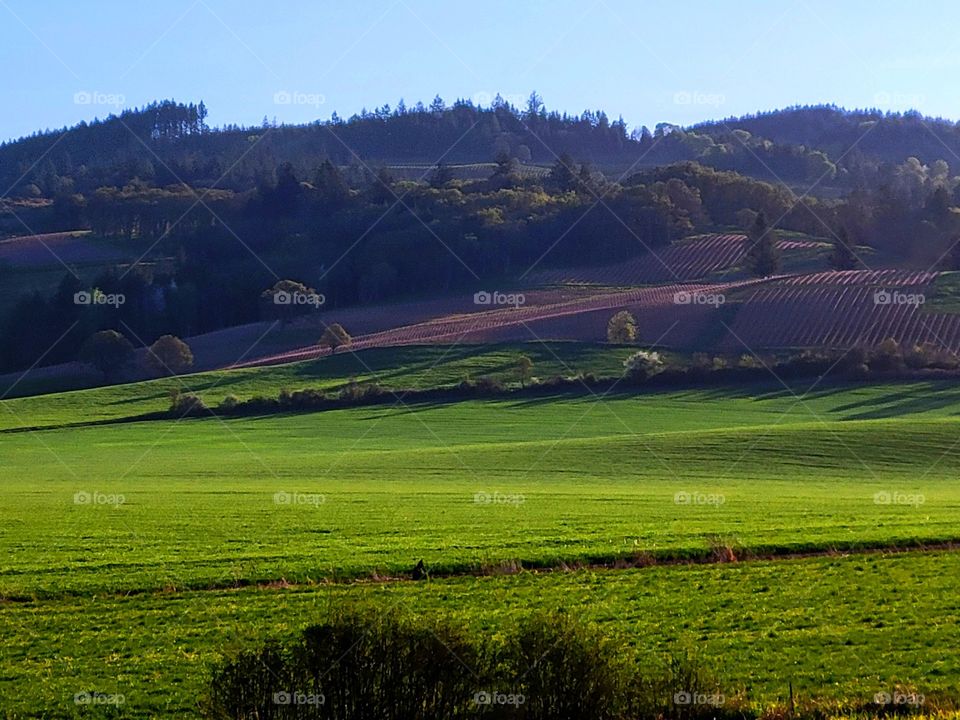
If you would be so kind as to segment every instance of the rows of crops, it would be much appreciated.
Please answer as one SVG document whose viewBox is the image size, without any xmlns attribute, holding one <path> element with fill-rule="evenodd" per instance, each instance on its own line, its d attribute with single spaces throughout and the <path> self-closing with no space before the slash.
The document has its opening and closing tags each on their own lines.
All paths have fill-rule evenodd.
<svg viewBox="0 0 960 720">
<path fill-rule="evenodd" d="M 783 280 L 783 284 L 794 286 L 825 285 L 840 286 L 867 286 L 885 288 L 897 288 L 927 285 L 933 282 L 937 276 L 936 272 L 922 271 L 913 271 L 894 269 L 866 270 L 829 271 L 793 276 Z"/>
<path fill-rule="evenodd" d="M 568 268 L 545 271 L 532 278 L 535 282 L 550 284 L 581 282 L 620 285 L 663 282 L 676 282 L 700 279 L 711 273 L 735 267 L 747 249 L 747 237 L 738 234 L 708 235 L 699 239 L 648 252 L 639 257 L 609 266 Z"/>
<path fill-rule="evenodd" d="M 353 349 L 445 342 L 480 342 L 555 338 L 589 340 L 604 339 L 607 322 L 612 312 L 625 308 L 634 312 L 650 331 L 648 335 L 660 337 L 673 326 L 688 336 L 692 327 L 697 327 L 716 310 L 717 305 L 700 299 L 720 297 L 733 290 L 745 288 L 765 281 L 751 280 L 714 284 L 676 284 L 599 294 L 552 303 L 503 306 L 493 310 L 449 316 L 369 334 L 354 338 Z M 312 359 L 328 353 L 327 349 L 312 346 L 236 364 L 235 367 L 257 366 Z M 677 340 L 660 339 L 663 344 L 682 344 Z"/>
<path fill-rule="evenodd" d="M 815 284 L 811 277 L 800 277 L 757 289 L 739 308 L 729 334 L 720 345 L 724 349 L 807 347 L 821 346 L 848 347 L 859 345 L 873 346 L 892 336 L 903 346 L 929 342 L 954 350 L 960 349 L 960 315 L 926 313 L 922 311 L 924 278 L 933 274 L 880 271 L 876 273 L 825 273 L 824 284 Z M 887 287 L 877 287 L 885 281 Z"/>
</svg>

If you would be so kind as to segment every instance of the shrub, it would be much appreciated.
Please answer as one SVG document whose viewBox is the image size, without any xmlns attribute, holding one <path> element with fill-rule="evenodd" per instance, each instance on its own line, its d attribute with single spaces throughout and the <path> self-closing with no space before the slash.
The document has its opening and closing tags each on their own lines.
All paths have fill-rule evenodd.
<svg viewBox="0 0 960 720">
<path fill-rule="evenodd" d="M 637 673 L 629 650 L 564 612 L 534 614 L 500 635 L 468 635 L 440 621 L 401 615 L 395 610 L 384 613 L 351 608 L 336 610 L 325 622 L 307 628 L 298 638 L 284 645 L 275 643 L 239 653 L 215 669 L 204 705 L 205 716 L 225 720 L 285 720 L 289 718 L 428 720 L 486 717 L 531 720 L 631 720 L 642 717 L 682 720 L 704 716 L 745 717 L 741 710 L 719 694 L 719 687 L 696 656 L 689 652 L 671 656 L 665 666 L 652 674 Z M 685 702 L 688 697 L 718 697 L 722 703 Z"/>
<path fill-rule="evenodd" d="M 484 664 L 470 641 L 447 625 L 403 617 L 395 612 L 384 614 L 352 610 L 336 614 L 325 623 L 308 627 L 291 647 L 268 646 L 260 650 L 244 652 L 221 667 L 214 673 L 207 707 L 207 717 L 241 719 L 334 718 L 341 720 L 408 720 L 475 717 L 474 695 L 480 691 L 474 669 Z"/>
<path fill-rule="evenodd" d="M 197 395 L 190 393 L 183 393 L 175 389 L 171 394 L 170 414 L 176 417 L 193 416 L 204 414 L 208 410 L 202 399 Z"/>
<path fill-rule="evenodd" d="M 721 693 L 719 684 L 696 653 L 689 649 L 683 649 L 668 656 L 665 668 L 653 675 L 638 675 L 634 680 L 632 699 L 632 711 L 634 717 L 658 717 L 664 720 L 686 720 L 696 718 L 717 718 L 725 716 L 743 717 L 735 708 L 728 705 L 728 698 Z"/>
<path fill-rule="evenodd" d="M 902 369 L 904 365 L 904 359 L 898 343 L 894 338 L 887 338 L 874 350 L 870 357 L 869 366 L 873 369 L 881 371 L 896 371 Z"/>
<path fill-rule="evenodd" d="M 639 351 L 634 353 L 624 361 L 625 374 L 631 379 L 638 381 L 644 381 L 657 374 L 663 370 L 664 364 L 658 352 L 649 351 Z"/>
<path fill-rule="evenodd" d="M 524 699 L 516 716 L 531 720 L 604 720 L 625 717 L 628 709 L 625 691 L 628 685 L 629 671 L 616 646 L 593 628 L 570 618 L 565 612 L 536 614 L 521 623 L 516 633 L 508 638 L 501 657 L 501 666 L 508 669 L 503 678 L 508 687 L 499 692 Z"/>
<path fill-rule="evenodd" d="M 516 371 L 522 388 L 525 386 L 526 381 L 530 379 L 533 367 L 533 361 L 529 356 L 521 354 L 517 359 L 516 364 Z"/>
<path fill-rule="evenodd" d="M 950 351 L 934 343 L 925 342 L 912 348 L 904 353 L 904 363 L 911 369 L 929 368 L 946 369 L 956 369 L 958 363 L 957 356 Z"/>
<path fill-rule="evenodd" d="M 230 412 L 236 410 L 240 402 L 236 395 L 231 394 L 224 397 L 219 406 L 223 411 Z"/>
</svg>

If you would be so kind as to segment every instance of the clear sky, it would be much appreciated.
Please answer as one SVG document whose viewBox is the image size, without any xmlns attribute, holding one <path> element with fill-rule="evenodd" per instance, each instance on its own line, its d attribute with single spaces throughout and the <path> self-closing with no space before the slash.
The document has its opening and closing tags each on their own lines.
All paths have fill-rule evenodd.
<svg viewBox="0 0 960 720">
<path fill-rule="evenodd" d="M 581 113 L 585 108 L 606 110 L 613 120 L 621 114 L 631 127 L 665 121 L 682 124 L 797 104 L 832 102 L 848 107 L 915 108 L 927 114 L 960 119 L 960 2 L 935 0 L 908 3 L 885 0 L 688 0 L 682 3 L 641 0 L 490 0 L 469 3 L 435 0 L 168 0 L 159 3 L 134 0 L 0 0 L 0 65 L 3 69 L 0 140 L 58 127 L 163 98 L 207 103 L 210 124 L 256 124 L 265 116 L 283 122 L 305 122 L 389 103 L 471 98 L 486 102 L 496 92 L 519 101 L 536 89 L 549 108 Z"/>
</svg>

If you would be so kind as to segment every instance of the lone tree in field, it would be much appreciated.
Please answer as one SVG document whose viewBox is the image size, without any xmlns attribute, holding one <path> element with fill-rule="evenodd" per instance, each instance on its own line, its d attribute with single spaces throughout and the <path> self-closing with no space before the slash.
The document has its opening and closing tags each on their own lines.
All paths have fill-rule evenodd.
<svg viewBox="0 0 960 720">
<path fill-rule="evenodd" d="M 145 359 L 146 366 L 156 374 L 168 374 L 178 375 L 190 369 L 193 365 L 194 357 L 189 345 L 179 338 L 172 335 L 164 335 L 157 339 L 150 347 Z"/>
<path fill-rule="evenodd" d="M 612 316 L 608 323 L 607 330 L 607 336 L 608 342 L 615 344 L 630 344 L 636 341 L 638 335 L 636 321 L 634 317 L 629 311 L 623 310 Z"/>
<path fill-rule="evenodd" d="M 533 361 L 528 355 L 520 355 L 517 360 L 516 367 L 517 374 L 521 384 L 521 388 L 525 386 L 525 382 L 530 378 L 533 366 Z"/>
<path fill-rule="evenodd" d="M 780 268 L 780 253 L 777 247 L 777 237 L 775 231 L 769 227 L 765 214 L 761 211 L 757 215 L 753 225 L 748 233 L 750 247 L 745 256 L 745 266 L 750 273 L 757 277 L 765 277 L 775 274 Z"/>
<path fill-rule="evenodd" d="M 838 231 L 833 241 L 833 248 L 829 258 L 831 267 L 835 270 L 851 270 L 857 267 L 857 259 L 852 249 L 852 246 L 846 226 L 842 226 Z"/>
<path fill-rule="evenodd" d="M 105 378 L 112 379 L 132 363 L 134 353 L 134 349 L 131 343 L 121 334 L 114 330 L 104 330 L 93 334 L 84 342 L 80 349 L 79 360 L 84 363 L 93 366 L 103 374 Z"/>
<path fill-rule="evenodd" d="M 338 347 L 350 345 L 352 341 L 351 337 L 343 327 L 338 323 L 331 323 L 326 329 L 317 344 L 322 347 L 329 347 L 333 353 Z"/>
</svg>

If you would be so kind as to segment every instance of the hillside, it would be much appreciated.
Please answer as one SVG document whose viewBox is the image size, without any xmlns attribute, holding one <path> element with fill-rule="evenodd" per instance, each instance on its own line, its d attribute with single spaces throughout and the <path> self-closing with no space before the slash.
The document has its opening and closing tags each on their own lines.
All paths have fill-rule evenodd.
<svg viewBox="0 0 960 720">
<path fill-rule="evenodd" d="M 929 272 L 960 269 L 960 183 L 945 160 L 887 160 L 916 139 L 925 119 L 807 107 L 743 119 L 686 129 L 667 126 L 633 133 L 598 110 L 576 117 L 549 112 L 535 96 L 525 111 L 498 101 L 486 109 L 467 102 L 391 108 L 304 126 L 209 128 L 203 106 L 164 102 L 64 131 L 45 133 L 0 147 L 0 172 L 36 165 L 21 177 L 20 196 L 0 203 L 0 317 L 0 373 L 42 368 L 36 378 L 70 387 L 87 371 L 72 365 L 95 333 L 116 330 L 137 349 L 133 360 L 142 363 L 146 347 L 165 334 L 189 340 L 199 370 L 312 357 L 326 324 L 345 325 L 359 348 L 431 343 L 551 340 L 603 341 L 608 315 L 625 308 L 640 316 L 644 342 L 685 350 L 732 351 L 731 332 L 757 351 L 895 339 L 909 345 L 953 337 L 949 320 L 883 321 L 893 308 L 851 308 L 852 293 L 836 303 L 734 291 L 753 278 L 798 277 L 833 270 Z M 841 144 L 849 127 L 865 123 L 897 137 L 874 153 L 832 158 L 824 137 Z M 524 296 L 525 308 L 477 307 L 471 298 L 481 291 Z M 761 273 L 751 266 L 751 250 L 770 230 L 776 262 Z M 323 305 L 278 307 L 277 293 L 291 289 Z M 723 307 L 673 301 L 678 294 L 724 295 Z M 875 329 L 852 334 L 838 330 L 850 313 Z M 118 299 L 114 307 L 79 302 L 98 293 Z M 815 327 L 783 318 L 818 312 Z M 756 331 L 767 322 L 790 329 L 777 336 Z M 782 143 L 762 136 L 783 120 Z M 131 366 L 124 379 L 144 378 L 143 368 Z M 870 279 L 852 283 L 880 291 Z M 813 298 L 813 288 L 792 291 Z"/>
</svg>

